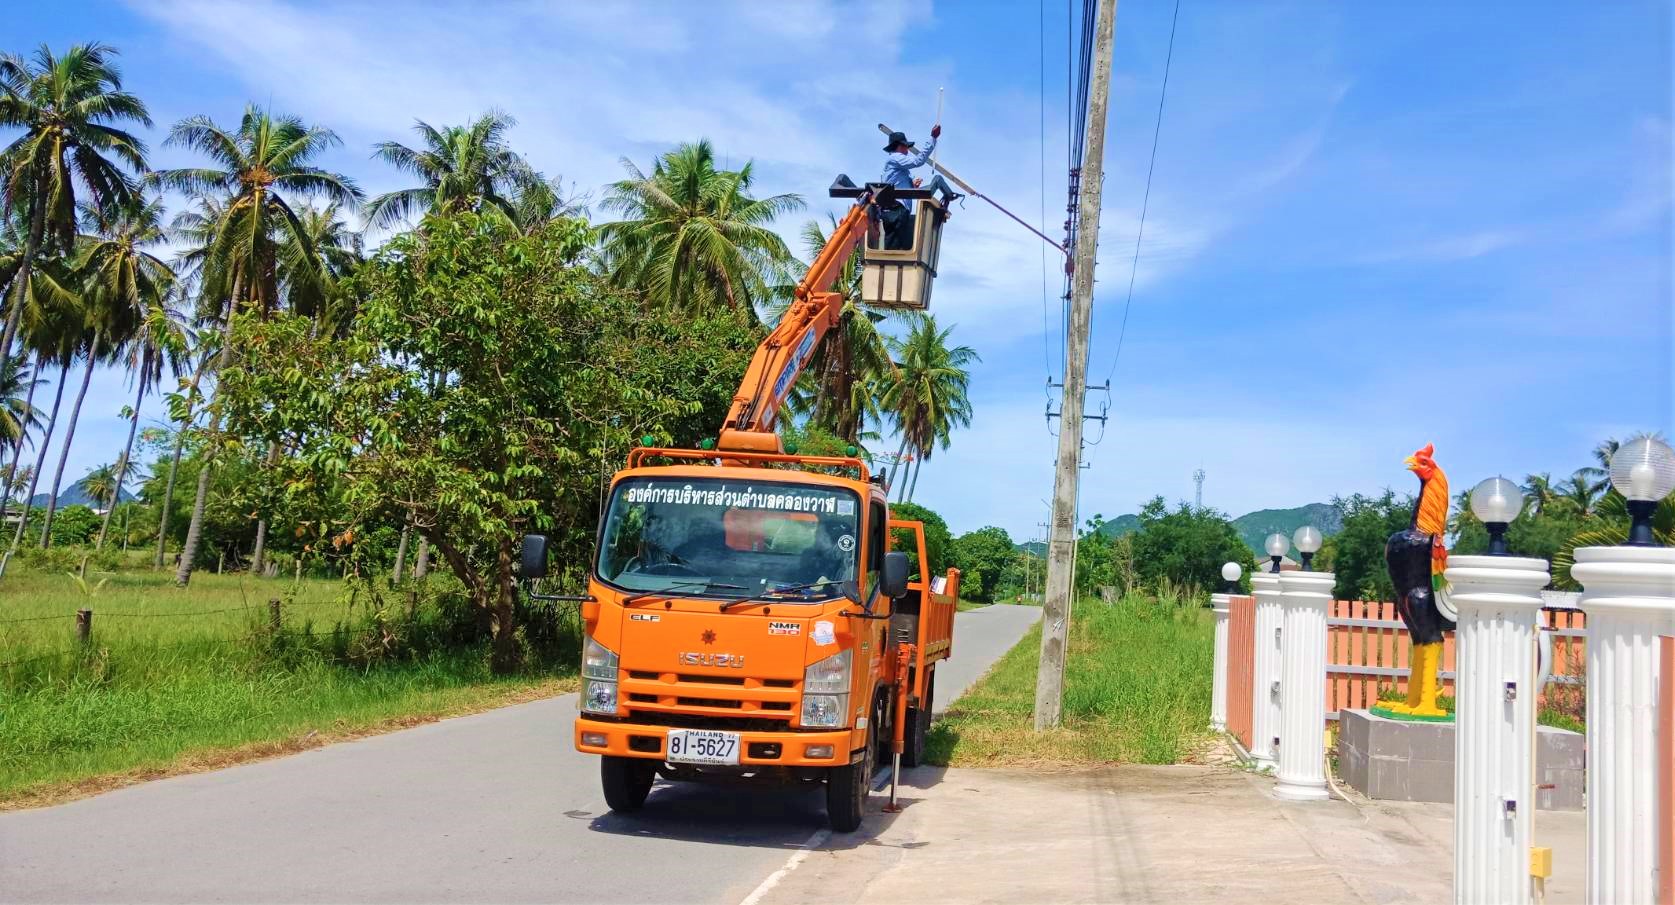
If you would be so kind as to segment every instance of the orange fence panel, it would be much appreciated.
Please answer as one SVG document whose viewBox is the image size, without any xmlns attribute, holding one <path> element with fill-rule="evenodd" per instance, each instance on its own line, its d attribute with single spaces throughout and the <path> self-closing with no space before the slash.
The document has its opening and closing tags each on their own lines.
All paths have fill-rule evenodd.
<svg viewBox="0 0 1675 905">
<path fill-rule="evenodd" d="M 1227 730 L 1248 749 L 1251 744 L 1253 715 L 1255 633 L 1254 629 L 1255 603 L 1252 596 L 1233 596 L 1229 602 L 1227 660 Z"/>
</svg>

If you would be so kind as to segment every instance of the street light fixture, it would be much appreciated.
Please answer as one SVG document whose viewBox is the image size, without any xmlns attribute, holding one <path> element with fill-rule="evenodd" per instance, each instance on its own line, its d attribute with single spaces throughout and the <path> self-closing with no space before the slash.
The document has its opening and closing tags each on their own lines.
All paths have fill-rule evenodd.
<svg viewBox="0 0 1675 905">
<path fill-rule="evenodd" d="M 1300 554 L 1302 571 L 1312 571 L 1311 561 L 1314 555 L 1322 546 L 1323 540 L 1321 532 L 1311 524 L 1299 527 L 1294 533 L 1292 540 Z"/>
<path fill-rule="evenodd" d="M 1265 548 L 1270 557 L 1272 564 L 1271 572 L 1276 573 L 1281 571 L 1280 567 L 1282 559 L 1290 547 L 1290 541 L 1284 534 L 1276 532 L 1266 537 Z"/>
<path fill-rule="evenodd" d="M 1657 546 L 1651 523 L 1658 502 L 1675 490 L 1675 452 L 1669 445 L 1654 437 L 1643 437 L 1622 445 L 1610 459 L 1610 481 L 1612 486 L 1626 498 L 1631 524 L 1626 546 Z"/>
<path fill-rule="evenodd" d="M 1242 575 L 1242 567 L 1236 562 L 1229 561 L 1221 567 L 1221 575 L 1225 582 L 1223 592 L 1230 594 L 1235 594 L 1239 592 L 1238 582 Z"/>
<path fill-rule="evenodd" d="M 1489 536 L 1487 555 L 1498 556 L 1510 555 L 1504 538 L 1509 525 L 1523 511 L 1524 495 L 1515 483 L 1499 476 L 1486 479 L 1475 486 L 1470 493 L 1470 505 L 1473 512 L 1485 525 Z"/>
</svg>

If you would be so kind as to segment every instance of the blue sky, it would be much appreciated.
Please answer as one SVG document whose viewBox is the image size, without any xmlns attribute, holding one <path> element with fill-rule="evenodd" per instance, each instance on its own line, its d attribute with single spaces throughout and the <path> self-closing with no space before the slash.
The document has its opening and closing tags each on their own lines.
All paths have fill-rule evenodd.
<svg viewBox="0 0 1675 905">
<path fill-rule="evenodd" d="M 1428 441 L 1459 486 L 1496 473 L 1571 472 L 1600 438 L 1675 425 L 1675 289 L 1672 285 L 1672 23 L 1666 2 L 1329 4 L 1183 1 L 1149 209 L 1121 359 L 1115 360 L 1173 6 L 1161 0 L 1123 0 L 1119 10 L 1090 380 L 1112 379 L 1110 423 L 1084 474 L 1083 515 L 1131 512 L 1153 494 L 1190 499 L 1194 468 L 1206 469 L 1205 502 L 1234 514 L 1409 483 L 1400 460 Z M 868 177 L 879 169 L 878 120 L 922 137 L 946 88 L 942 161 L 992 196 L 1057 234 L 1064 206 L 1066 11 L 1061 3 L 429 3 L 157 2 L 17 4 L 0 21 L 0 49 L 100 40 L 120 47 L 127 84 L 152 107 L 154 165 L 179 165 L 190 158 L 159 146 L 168 123 L 199 112 L 231 124 L 250 99 L 336 129 L 345 143 L 325 162 L 375 193 L 405 184 L 401 176 L 368 158 L 374 141 L 409 138 L 413 118 L 452 124 L 495 106 L 519 118 L 512 140 L 538 167 L 600 197 L 625 156 L 642 165 L 673 144 L 707 135 L 734 163 L 755 159 L 761 193 L 800 192 L 814 216 L 836 208 L 822 193 L 837 171 Z M 1043 418 L 1045 377 L 1062 377 L 1057 265 L 1048 259 L 1044 315 L 1042 244 L 997 214 L 972 202 L 948 226 L 934 314 L 984 358 L 972 377 L 976 423 L 925 465 L 916 498 L 943 512 L 957 532 L 995 523 L 1024 538 L 1046 517 L 1054 443 Z M 120 372 L 97 374 L 67 473 L 74 478 L 119 452 L 130 389 Z"/>
</svg>

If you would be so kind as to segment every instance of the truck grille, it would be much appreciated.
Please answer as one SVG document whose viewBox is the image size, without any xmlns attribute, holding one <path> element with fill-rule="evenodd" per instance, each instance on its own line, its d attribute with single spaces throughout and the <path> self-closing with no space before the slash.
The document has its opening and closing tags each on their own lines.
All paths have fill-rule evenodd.
<svg viewBox="0 0 1675 905">
<path fill-rule="evenodd" d="M 762 731 L 779 731 L 789 728 L 789 714 L 794 711 L 799 698 L 796 681 L 789 679 L 765 679 L 747 676 L 626 670 L 621 689 L 634 721 L 657 725 L 699 728 L 733 728 Z"/>
</svg>

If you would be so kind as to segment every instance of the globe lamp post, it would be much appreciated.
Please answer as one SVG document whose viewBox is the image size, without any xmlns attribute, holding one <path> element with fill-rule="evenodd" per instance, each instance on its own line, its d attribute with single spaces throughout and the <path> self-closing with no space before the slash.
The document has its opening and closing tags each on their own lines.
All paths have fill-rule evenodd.
<svg viewBox="0 0 1675 905">
<path fill-rule="evenodd" d="M 1224 580 L 1223 594 L 1238 594 L 1238 582 L 1242 575 L 1242 568 L 1238 563 L 1229 561 L 1221 567 L 1221 575 Z"/>
<path fill-rule="evenodd" d="M 1311 561 L 1314 555 L 1321 548 L 1323 541 L 1322 533 L 1312 525 L 1306 525 L 1296 529 L 1291 540 L 1300 554 L 1301 565 L 1302 571 L 1312 571 Z"/>
<path fill-rule="evenodd" d="M 1657 546 L 1651 524 L 1658 502 L 1675 490 L 1675 450 L 1660 440 L 1650 437 L 1643 437 L 1622 445 L 1611 458 L 1609 478 L 1612 486 L 1626 498 L 1631 524 L 1626 546 Z"/>
<path fill-rule="evenodd" d="M 1485 525 L 1489 538 L 1487 556 L 1509 556 L 1505 535 L 1511 521 L 1517 518 L 1523 509 L 1524 497 L 1517 485 L 1503 477 L 1487 478 L 1475 486 L 1470 493 L 1470 504 L 1472 511 Z"/>
<path fill-rule="evenodd" d="M 1284 534 L 1276 532 L 1267 537 L 1265 544 L 1265 549 L 1271 559 L 1272 565 L 1271 573 L 1279 573 L 1282 559 L 1290 547 L 1290 541 Z"/>
</svg>

